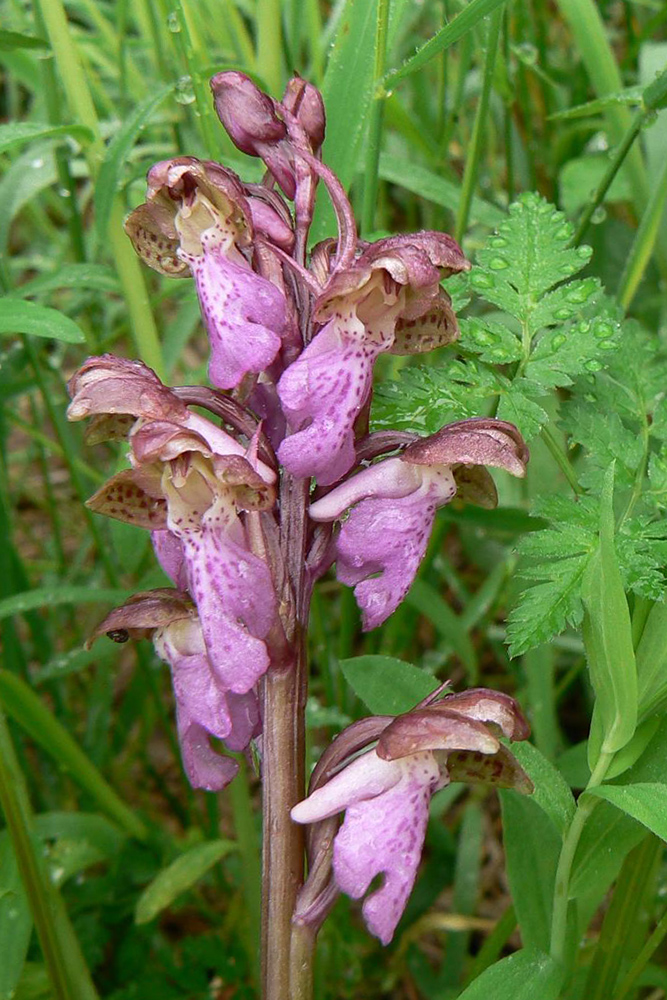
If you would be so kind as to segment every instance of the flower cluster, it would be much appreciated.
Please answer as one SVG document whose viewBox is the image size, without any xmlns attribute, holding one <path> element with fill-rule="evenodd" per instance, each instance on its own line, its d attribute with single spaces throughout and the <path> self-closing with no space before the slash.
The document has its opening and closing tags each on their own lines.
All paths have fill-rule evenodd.
<svg viewBox="0 0 667 1000">
<path fill-rule="evenodd" d="M 165 275 L 193 280 L 210 344 L 209 387 L 168 387 L 144 364 L 109 355 L 89 359 L 70 381 L 70 419 L 91 418 L 88 440 L 127 439 L 130 467 L 118 473 L 88 501 L 93 510 L 150 530 L 157 559 L 174 586 L 139 594 L 109 614 L 96 631 L 118 641 L 147 635 L 171 668 L 184 766 L 193 786 L 218 791 L 232 778 L 237 764 L 209 742 L 220 739 L 230 751 L 243 751 L 262 730 L 262 685 L 272 671 L 285 671 L 299 661 L 313 584 L 335 563 L 339 580 L 354 587 L 366 630 L 377 627 L 399 606 L 418 571 L 437 509 L 456 497 L 491 507 L 498 499 L 487 466 L 524 476 L 528 452 L 514 425 L 488 418 L 460 421 L 429 437 L 368 430 L 374 363 L 381 353 L 414 354 L 450 345 L 458 338 L 457 321 L 441 281 L 470 267 L 454 239 L 440 232 L 423 232 L 366 242 L 357 237 L 352 211 L 341 185 L 320 158 L 326 123 L 320 93 L 299 78 L 291 80 L 281 101 L 274 101 L 241 73 L 223 72 L 212 79 L 217 114 L 239 150 L 262 159 L 268 171 L 262 184 L 249 184 L 218 163 L 180 156 L 150 169 L 146 202 L 131 213 L 125 226 L 137 252 L 150 267 Z M 309 798 L 292 812 L 296 822 L 315 822 L 348 808 L 334 848 L 335 885 L 358 898 L 375 875 L 384 871 L 386 884 L 364 904 L 369 927 L 384 941 L 390 939 L 414 879 L 431 794 L 451 777 L 521 785 L 525 778 L 492 729 L 521 739 L 526 726 L 511 699 L 480 690 L 430 703 L 399 719 L 372 723 L 377 745 L 329 780 L 326 760 Z M 324 185 L 336 211 L 338 234 L 306 252 L 316 193 Z"/>
</svg>

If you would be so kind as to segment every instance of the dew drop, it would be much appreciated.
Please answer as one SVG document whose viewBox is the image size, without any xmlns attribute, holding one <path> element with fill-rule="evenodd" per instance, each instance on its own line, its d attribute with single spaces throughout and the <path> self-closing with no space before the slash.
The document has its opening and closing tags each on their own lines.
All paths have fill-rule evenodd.
<svg viewBox="0 0 667 1000">
<path fill-rule="evenodd" d="M 44 166 L 44 162 L 43 158 L 37 158 L 31 161 L 30 166 L 35 169 L 39 169 Z"/>
<path fill-rule="evenodd" d="M 561 320 L 565 320 L 569 318 L 571 314 L 571 310 L 566 307 L 562 307 L 555 311 L 554 315 L 557 319 Z"/>
<path fill-rule="evenodd" d="M 195 100 L 194 90 L 191 77 L 188 75 L 180 78 L 177 84 L 175 95 L 175 99 L 179 104 L 186 105 L 192 104 Z"/>
<path fill-rule="evenodd" d="M 552 339 L 552 346 L 554 349 L 558 349 L 564 345 L 567 339 L 564 334 L 556 334 Z"/>
<path fill-rule="evenodd" d="M 594 359 L 590 359 L 589 361 L 585 362 L 584 367 L 587 371 L 592 372 L 596 372 L 601 370 L 603 366 L 600 362 Z"/>
<path fill-rule="evenodd" d="M 507 240 L 503 237 L 497 236 L 489 240 L 489 247 L 498 249 L 503 248 L 507 246 Z"/>
<path fill-rule="evenodd" d="M 167 25 L 169 30 L 174 33 L 177 33 L 181 31 L 180 19 L 177 11 L 173 11 L 169 13 L 167 20 Z"/>
<path fill-rule="evenodd" d="M 607 216 L 607 212 L 605 208 L 601 205 L 596 208 L 591 217 L 591 223 L 596 225 L 600 224 L 606 220 Z"/>
<path fill-rule="evenodd" d="M 602 322 L 597 324 L 594 332 L 595 333 L 595 337 L 601 340 L 607 339 L 613 336 L 613 330 L 611 326 L 606 323 Z"/>
<path fill-rule="evenodd" d="M 587 261 L 591 255 L 591 251 L 589 247 L 585 246 L 577 247 L 576 254 L 581 260 Z"/>
<path fill-rule="evenodd" d="M 578 304 L 586 302 L 590 296 L 590 288 L 583 286 L 573 288 L 566 296 L 567 301 Z"/>
<path fill-rule="evenodd" d="M 589 332 L 591 325 L 590 320 L 583 320 L 579 323 L 578 328 L 579 332 L 585 334 Z"/>
<path fill-rule="evenodd" d="M 494 270 L 501 270 L 506 268 L 509 266 L 507 260 L 501 257 L 496 257 L 491 259 L 489 263 L 489 267 Z"/>
<path fill-rule="evenodd" d="M 476 271 L 478 272 L 473 273 L 471 281 L 472 281 L 473 287 L 485 289 L 493 286 L 493 282 L 490 276 L 482 272 Z"/>
</svg>

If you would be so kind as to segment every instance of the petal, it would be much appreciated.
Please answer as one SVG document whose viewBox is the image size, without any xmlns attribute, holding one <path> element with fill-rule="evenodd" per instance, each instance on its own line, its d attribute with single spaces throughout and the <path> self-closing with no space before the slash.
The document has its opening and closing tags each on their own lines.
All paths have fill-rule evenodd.
<svg viewBox="0 0 667 1000">
<path fill-rule="evenodd" d="M 151 530 L 161 529 L 167 527 L 167 507 L 164 499 L 160 492 L 160 476 L 152 474 L 154 470 L 148 468 L 143 470 L 127 469 L 118 473 L 107 482 L 87 501 L 86 505 L 95 512 L 141 527 Z"/>
<path fill-rule="evenodd" d="M 333 868 L 337 886 L 353 898 L 359 898 L 365 893 L 374 878 L 382 873 L 385 877 L 382 886 L 367 898 L 362 909 L 369 930 L 386 945 L 390 942 L 413 887 L 421 855 L 428 818 L 428 809 L 431 796 L 442 782 L 440 769 L 432 753 L 422 753 L 403 760 L 401 780 L 391 788 L 374 798 L 360 802 L 347 809 L 345 820 L 334 841 Z"/>
<path fill-rule="evenodd" d="M 309 511 L 310 517 L 317 521 L 331 521 L 341 516 L 344 511 L 361 500 L 374 495 L 383 498 L 399 498 L 414 492 L 422 482 L 421 470 L 402 461 L 398 458 L 390 458 L 369 467 L 338 486 L 325 496 L 311 505 Z"/>
<path fill-rule="evenodd" d="M 404 461 L 421 465 L 460 464 L 478 466 L 490 466 L 502 468 L 516 476 L 524 477 L 528 458 L 528 450 L 517 428 L 511 423 L 490 418 L 472 418 L 447 425 L 435 434 L 415 442 L 407 447 L 402 456 Z"/>
<path fill-rule="evenodd" d="M 367 799 L 372 799 L 390 789 L 400 781 L 403 774 L 404 762 L 392 762 L 380 760 L 374 751 L 369 751 L 351 762 L 324 784 L 309 795 L 307 799 L 296 805 L 291 812 L 292 819 L 299 823 L 310 823 L 330 817 L 354 804 Z"/>
<path fill-rule="evenodd" d="M 162 419 L 183 420 L 187 415 L 187 409 L 172 390 L 163 384 L 154 372 L 140 361 L 126 359 L 109 354 L 90 357 L 69 381 L 68 388 L 72 401 L 68 409 L 68 420 L 78 420 L 96 414 L 127 414 L 148 419 Z"/>
<path fill-rule="evenodd" d="M 396 499 L 368 499 L 361 502 L 342 526 L 337 543 L 337 577 L 343 583 L 355 586 L 355 596 L 362 613 L 364 631 L 377 627 L 398 607 L 412 583 L 427 546 L 437 506 L 437 499 L 427 491 L 420 490 L 405 497 Z M 451 497 L 455 490 L 452 479 Z"/>
<path fill-rule="evenodd" d="M 266 646 L 262 640 L 267 634 L 275 618 L 276 604 L 270 573 L 265 563 L 241 544 L 232 540 L 228 533 L 215 527 L 209 528 L 204 524 L 200 530 L 184 531 L 182 537 L 191 591 L 198 608 L 209 656 L 217 677 L 227 690 L 241 694 L 249 691 L 268 668 L 269 658 Z"/>
<path fill-rule="evenodd" d="M 446 767 L 452 782 L 478 783 L 489 784 L 496 787 L 513 788 L 523 794 L 531 794 L 534 789 L 533 783 L 511 752 L 501 745 L 496 754 L 487 755 L 472 751 L 457 751 L 447 754 Z"/>
<path fill-rule="evenodd" d="M 231 758 L 214 751 L 210 744 L 208 734 L 204 728 L 195 723 L 183 719 L 181 713 L 177 711 L 178 732 L 184 767 L 188 779 L 193 787 L 213 792 L 220 791 L 230 783 L 238 771 L 238 763 Z"/>
<path fill-rule="evenodd" d="M 470 750 L 491 755 L 499 750 L 500 743 L 483 723 L 460 713 L 448 711 L 445 707 L 447 698 L 439 702 L 397 717 L 382 733 L 378 741 L 377 754 L 383 759 L 401 759 L 426 750 Z"/>
<path fill-rule="evenodd" d="M 321 484 L 331 483 L 342 477 L 355 462 L 354 423 L 371 392 L 373 363 L 383 348 L 375 344 L 367 344 L 341 334 L 339 320 L 334 319 L 322 329 L 294 363 L 284 373 L 278 384 L 278 392 L 290 425 L 299 430 L 283 441 L 278 451 L 280 460 L 290 473 L 300 478 L 315 476 Z"/>
<path fill-rule="evenodd" d="M 250 269 L 227 259 L 221 247 L 209 244 L 207 232 L 202 234 L 203 255 L 187 256 L 196 284 L 200 305 L 211 343 L 210 378 L 215 386 L 225 389 L 236 387 L 248 372 L 260 372 L 270 365 L 280 349 L 282 335 L 286 322 L 285 300 L 279 289 Z"/>
<path fill-rule="evenodd" d="M 152 531 L 151 538 L 153 547 L 159 563 L 166 575 L 170 577 L 174 584 L 182 590 L 187 589 L 187 569 L 185 563 L 182 543 L 172 532 L 167 529 Z"/>
</svg>

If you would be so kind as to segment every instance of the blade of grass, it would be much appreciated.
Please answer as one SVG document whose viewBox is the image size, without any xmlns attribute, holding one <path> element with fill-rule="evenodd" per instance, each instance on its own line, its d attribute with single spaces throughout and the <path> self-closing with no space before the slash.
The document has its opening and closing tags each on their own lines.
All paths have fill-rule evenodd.
<svg viewBox="0 0 667 1000">
<path fill-rule="evenodd" d="M 399 68 L 391 71 L 385 75 L 382 84 L 385 90 L 390 90 L 398 80 L 405 78 L 421 69 L 440 53 L 460 39 L 471 30 L 485 17 L 504 5 L 507 0 L 471 0 L 461 12 L 448 24 L 435 35 Z"/>
<path fill-rule="evenodd" d="M 661 222 L 667 197 L 667 163 L 665 163 L 660 179 L 653 189 L 636 234 L 621 277 L 617 294 L 618 300 L 624 310 L 628 310 L 649 263 L 659 235 Z"/>
<path fill-rule="evenodd" d="M 91 130 L 96 139 L 85 149 L 92 179 L 96 178 L 104 157 L 104 145 L 101 138 L 98 118 L 77 48 L 72 38 L 62 0 L 33 0 L 46 28 L 67 100 L 72 115 Z M 108 238 L 127 304 L 136 346 L 141 358 L 160 375 L 163 370 L 162 352 L 142 270 L 134 251 L 122 228 L 124 211 L 120 200 L 116 198 L 110 212 Z"/>
<path fill-rule="evenodd" d="M 360 233 L 363 237 L 370 234 L 374 228 L 378 188 L 378 171 L 385 101 L 383 96 L 375 94 L 369 110 L 367 139 L 365 151 L 365 163 Z M 383 76 L 386 68 L 389 0 L 378 0 L 376 28 L 374 69 L 373 78 L 376 84 Z"/>
<path fill-rule="evenodd" d="M 0 802 L 11 838 L 23 883 L 26 889 L 35 925 L 53 989 L 57 1000 L 97 1000 L 97 995 L 66 912 L 55 886 L 44 869 L 41 853 L 31 836 L 31 813 L 22 773 L 17 760 L 4 715 L 0 709 Z"/>
<path fill-rule="evenodd" d="M 0 699 L 5 709 L 28 734 L 37 743 L 65 769 L 80 786 L 92 796 L 100 808 L 124 830 L 137 839 L 143 841 L 148 838 L 148 831 L 145 825 L 121 799 L 83 752 L 68 732 L 43 704 L 40 699 L 23 680 L 0 669 Z"/>
<path fill-rule="evenodd" d="M 463 178 L 461 199 L 457 216 L 455 230 L 455 239 L 460 242 L 466 230 L 474 191 L 476 185 L 482 146 L 484 140 L 497 51 L 499 46 L 502 21 L 502 10 L 496 10 L 491 17 L 486 42 L 486 54 L 483 75 L 482 89 L 475 117 L 471 142 L 468 152 Z"/>
</svg>

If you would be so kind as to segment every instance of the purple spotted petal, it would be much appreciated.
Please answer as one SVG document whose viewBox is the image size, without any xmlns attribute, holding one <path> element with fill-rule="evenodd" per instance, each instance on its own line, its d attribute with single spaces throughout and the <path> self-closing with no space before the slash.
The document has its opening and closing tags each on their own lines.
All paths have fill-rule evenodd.
<svg viewBox="0 0 667 1000">
<path fill-rule="evenodd" d="M 206 515 L 201 529 L 183 532 L 182 538 L 188 570 L 190 589 L 198 608 L 208 652 L 217 677 L 226 690 L 240 694 L 248 692 L 268 668 L 269 658 L 264 640 L 274 620 L 276 604 L 270 573 L 265 563 L 246 548 L 242 527 L 238 523 L 239 541 L 234 540 L 231 534 L 207 521 Z"/>
<path fill-rule="evenodd" d="M 151 532 L 152 544 L 159 563 L 161 567 L 179 589 L 187 590 L 187 569 L 184 558 L 182 542 L 168 528 Z"/>
<path fill-rule="evenodd" d="M 354 898 L 363 897 L 375 876 L 384 875 L 383 885 L 366 899 L 362 910 L 369 930 L 385 944 L 390 942 L 413 886 L 420 859 L 428 817 L 428 808 L 431 795 L 446 782 L 432 753 L 420 753 L 400 761 L 382 761 L 372 750 L 354 761 L 292 810 L 292 818 L 297 822 L 308 823 L 323 819 L 345 809 L 345 819 L 334 840 L 333 865 L 335 881 L 339 889 Z"/>
<path fill-rule="evenodd" d="M 236 387 L 248 372 L 260 372 L 271 364 L 280 349 L 282 335 L 286 322 L 285 298 L 277 287 L 245 266 L 228 259 L 222 247 L 211 244 L 213 238 L 206 231 L 202 236 L 203 254 L 198 256 L 182 254 L 190 265 L 196 284 L 200 305 L 211 343 L 210 378 L 215 386 L 225 389 Z"/>
<path fill-rule="evenodd" d="M 355 461 L 353 422 L 369 397 L 374 361 L 384 347 L 374 343 L 363 343 L 341 335 L 338 321 L 335 317 L 322 329 L 294 363 L 284 373 L 278 385 L 278 392 L 289 423 L 298 431 L 283 441 L 277 454 L 287 470 L 299 478 L 315 476 L 320 484 L 328 484 L 340 479 Z"/>
<path fill-rule="evenodd" d="M 355 596 L 362 613 L 364 631 L 380 625 L 401 603 L 413 581 L 427 546 L 437 506 L 444 502 L 442 489 L 438 492 L 431 488 L 422 488 L 407 496 L 396 499 L 372 498 L 361 501 L 342 526 L 337 543 L 337 576 L 342 583 L 355 587 Z M 442 470 L 443 488 L 449 487 L 449 499 L 455 494 L 455 485 L 448 470 Z"/>
<path fill-rule="evenodd" d="M 234 761 L 215 752 L 210 746 L 209 735 L 225 740 L 231 749 L 240 750 L 247 746 L 257 726 L 258 716 L 256 696 L 251 694 L 241 696 L 228 694 L 214 673 L 208 657 L 200 622 L 190 619 L 157 630 L 154 637 L 156 651 L 171 667 L 177 711 L 178 730 L 185 769 L 192 786 L 212 791 L 218 791 L 231 781 L 238 768 Z"/>
</svg>

